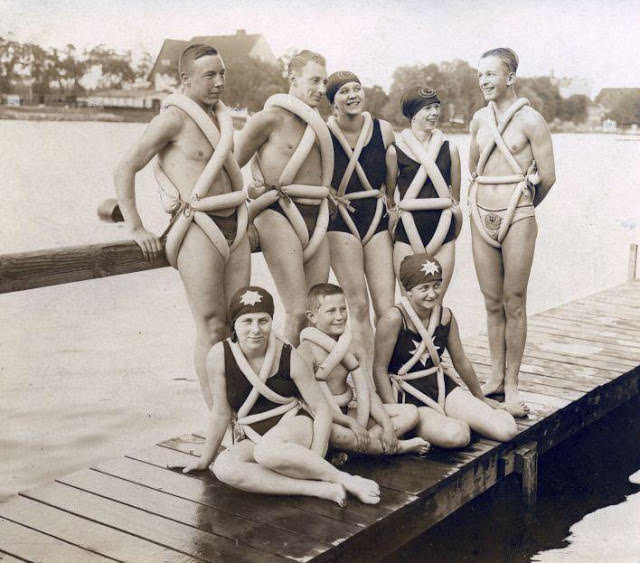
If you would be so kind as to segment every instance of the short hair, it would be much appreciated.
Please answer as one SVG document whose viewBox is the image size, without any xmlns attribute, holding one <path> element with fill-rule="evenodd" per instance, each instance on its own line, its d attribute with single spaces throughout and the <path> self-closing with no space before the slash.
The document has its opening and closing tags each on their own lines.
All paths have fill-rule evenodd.
<svg viewBox="0 0 640 563">
<path fill-rule="evenodd" d="M 300 72 L 309 62 L 314 62 L 323 66 L 326 66 L 326 59 L 321 55 L 312 51 L 305 49 L 293 56 L 288 65 L 288 74 Z"/>
<path fill-rule="evenodd" d="M 214 46 L 203 44 L 191 44 L 183 50 L 180 56 L 178 66 L 178 73 L 180 78 L 183 72 L 187 72 L 188 67 L 193 61 L 206 56 L 215 56 L 220 54 Z"/>
<path fill-rule="evenodd" d="M 512 49 L 508 48 L 496 48 L 483 53 L 481 59 L 493 56 L 499 58 L 506 66 L 509 72 L 516 73 L 518 67 L 519 61 L 517 54 Z"/>
<path fill-rule="evenodd" d="M 307 296 L 307 311 L 314 311 L 318 309 L 321 303 L 321 299 L 327 296 L 334 295 L 344 294 L 343 289 L 336 285 L 329 283 L 322 283 L 312 286 L 310 289 Z"/>
</svg>

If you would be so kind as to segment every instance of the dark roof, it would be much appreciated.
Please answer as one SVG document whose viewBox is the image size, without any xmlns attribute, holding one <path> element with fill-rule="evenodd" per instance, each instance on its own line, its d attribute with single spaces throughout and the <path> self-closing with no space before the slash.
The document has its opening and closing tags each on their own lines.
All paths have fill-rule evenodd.
<svg viewBox="0 0 640 563">
<path fill-rule="evenodd" d="M 153 78 L 156 72 L 167 74 L 174 73 L 177 77 L 179 58 L 183 50 L 190 44 L 201 43 L 213 46 L 219 51 L 223 58 L 229 59 L 234 58 L 245 58 L 250 56 L 251 51 L 262 36 L 261 34 L 248 34 L 242 30 L 238 30 L 234 35 L 193 36 L 189 41 L 165 39 L 154 64 L 149 74 L 149 80 L 153 82 Z"/>
</svg>

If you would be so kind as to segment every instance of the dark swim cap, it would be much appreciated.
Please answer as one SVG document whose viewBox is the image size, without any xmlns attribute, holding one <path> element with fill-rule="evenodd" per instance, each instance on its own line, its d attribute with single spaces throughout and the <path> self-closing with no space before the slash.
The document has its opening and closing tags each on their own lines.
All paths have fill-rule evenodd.
<svg viewBox="0 0 640 563">
<path fill-rule="evenodd" d="M 350 71 L 338 71 L 331 74 L 328 78 L 326 90 L 326 95 L 330 103 L 333 104 L 335 96 L 339 89 L 344 85 L 350 82 L 356 82 L 361 84 L 360 80 L 357 75 Z"/>
<path fill-rule="evenodd" d="M 254 286 L 248 286 L 239 289 L 233 296 L 229 307 L 229 316 L 230 324 L 232 331 L 237 318 L 241 315 L 249 313 L 268 313 L 273 319 L 274 311 L 274 304 L 273 299 L 269 292 L 260 287 Z"/>
<path fill-rule="evenodd" d="M 400 282 L 406 291 L 410 291 L 412 288 L 424 283 L 442 280 L 442 267 L 438 260 L 432 255 L 427 253 L 411 254 L 404 258 L 400 266 L 399 277 Z"/>
<path fill-rule="evenodd" d="M 401 102 L 402 106 L 402 113 L 407 119 L 411 120 L 415 114 L 423 108 L 434 103 L 441 103 L 435 91 L 431 88 L 420 86 L 415 86 L 408 89 L 403 93 Z"/>
</svg>

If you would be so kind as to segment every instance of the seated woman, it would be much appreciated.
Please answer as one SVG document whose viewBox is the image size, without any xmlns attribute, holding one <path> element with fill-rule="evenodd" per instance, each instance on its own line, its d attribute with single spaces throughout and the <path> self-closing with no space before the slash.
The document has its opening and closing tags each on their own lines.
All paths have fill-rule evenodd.
<svg viewBox="0 0 640 563">
<path fill-rule="evenodd" d="M 440 101 L 435 91 L 429 88 L 416 86 L 406 90 L 402 97 L 402 113 L 410 122 L 410 128 L 403 130 L 387 154 L 388 185 L 393 187 L 397 184 L 395 213 L 396 217 L 393 257 L 395 273 L 398 275 L 400 265 L 405 256 L 426 251 L 436 257 L 443 266 L 443 294 L 447 288 L 453 274 L 455 255 L 454 245 L 462 224 L 462 215 L 458 203 L 460 195 L 461 170 L 460 159 L 457 147 L 449 142 L 437 127 L 440 115 Z"/>
<path fill-rule="evenodd" d="M 250 286 L 239 289 L 231 299 L 229 316 L 233 332 L 231 337 L 213 346 L 207 358 L 207 369 L 213 396 L 213 405 L 210 412 L 207 439 L 202 457 L 195 463 L 184 468 L 184 472 L 207 469 L 213 461 L 213 472 L 219 480 L 231 486 L 250 492 L 286 495 L 306 495 L 330 500 L 342 506 L 346 504 L 346 491 L 365 503 L 374 504 L 379 503 L 379 488 L 376 482 L 340 471 L 324 459 L 331 430 L 330 408 L 309 367 L 296 351 L 277 337 L 271 329 L 274 307 L 272 296 L 265 289 Z M 234 444 L 218 454 L 218 450 L 229 424 L 233 425 Z"/>
<path fill-rule="evenodd" d="M 364 366 L 370 375 L 373 356 L 373 330 L 370 318 L 369 291 L 376 318 L 380 318 L 394 303 L 395 285 L 392 256 L 392 242 L 388 227 L 388 218 L 385 212 L 385 197 L 392 201 L 392 189 L 388 194 L 385 185 L 387 171 L 385 159 L 386 151 L 394 141 L 394 131 L 389 123 L 371 116 L 365 109 L 365 92 L 358 77 L 350 71 L 338 71 L 328 77 L 326 95 L 336 114 L 328 119 L 334 150 L 334 169 L 332 183 L 337 208 L 331 217 L 327 232 L 330 248 L 331 267 L 346 296 L 354 339 L 365 351 Z"/>
<path fill-rule="evenodd" d="M 493 407 L 499 404 L 484 397 L 472 365 L 464 352 L 460 339 L 456 320 L 452 312 L 438 304 L 442 291 L 442 266 L 433 256 L 423 253 L 407 256 L 400 265 L 400 281 L 406 293 L 399 304 L 388 311 L 377 324 L 373 373 L 378 392 L 384 403 L 410 402 L 418 406 L 419 421 L 415 431 L 417 435 L 435 445 L 445 448 L 465 447 L 470 441 L 470 429 L 488 438 L 499 441 L 509 441 L 517 434 L 515 419 L 506 411 Z M 452 362 L 471 393 L 461 387 L 445 372 L 440 363 L 441 355 L 447 349 Z"/>
</svg>

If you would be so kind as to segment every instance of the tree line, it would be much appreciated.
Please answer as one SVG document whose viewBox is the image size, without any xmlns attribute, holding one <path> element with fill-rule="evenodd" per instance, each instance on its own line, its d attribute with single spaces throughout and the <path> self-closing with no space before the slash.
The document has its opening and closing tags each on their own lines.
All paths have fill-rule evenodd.
<svg viewBox="0 0 640 563">
<path fill-rule="evenodd" d="M 54 93 L 73 96 L 87 93 L 82 79 L 94 65 L 100 65 L 101 71 L 98 88 L 118 89 L 131 84 L 144 84 L 153 64 L 153 58 L 147 53 L 134 62 L 131 51 L 119 52 L 102 44 L 79 52 L 71 43 L 63 49 L 46 48 L 30 43 L 22 43 L 0 37 L 0 94 L 14 93 L 33 97 Z M 394 72 L 389 93 L 378 85 L 365 85 L 368 110 L 397 126 L 405 126 L 406 122 L 401 112 L 401 96 L 403 91 L 412 85 L 421 84 L 436 90 L 442 102 L 442 123 L 454 128 L 466 128 L 475 111 L 484 105 L 477 81 L 477 71 L 464 60 L 397 67 Z M 277 65 L 250 58 L 225 60 L 229 73 L 224 96 L 226 104 L 253 112 L 260 110 L 269 95 L 287 90 L 286 67 L 295 51 L 290 51 L 279 58 Z M 562 99 L 557 84 L 550 76 L 519 77 L 516 86 L 517 95 L 527 98 L 549 123 L 572 122 L 577 125 L 587 121 L 589 106 L 594 103 L 581 94 Z M 640 100 L 630 95 L 621 100 L 606 116 L 622 124 L 640 122 Z M 325 116 L 331 113 L 331 109 L 326 102 L 320 109 Z"/>
</svg>

